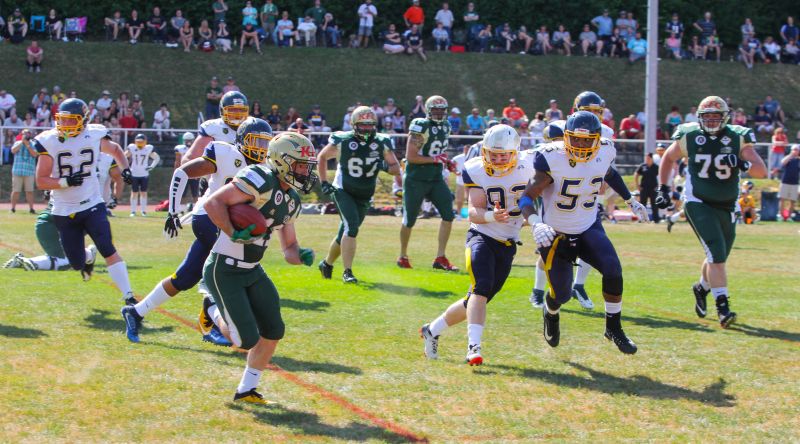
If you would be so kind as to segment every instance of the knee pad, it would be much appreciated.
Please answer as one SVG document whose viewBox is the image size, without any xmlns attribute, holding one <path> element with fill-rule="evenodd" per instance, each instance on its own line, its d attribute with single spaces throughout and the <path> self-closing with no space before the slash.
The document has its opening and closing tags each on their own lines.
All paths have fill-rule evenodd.
<svg viewBox="0 0 800 444">
<path fill-rule="evenodd" d="M 274 325 L 270 326 L 268 330 L 262 333 L 262 337 L 269 340 L 280 340 L 284 337 L 285 329 L 285 325 L 282 320 Z"/>
<path fill-rule="evenodd" d="M 603 276 L 602 281 L 602 289 L 603 293 L 615 296 L 620 296 L 623 292 L 623 279 L 621 275 L 617 276 Z"/>
</svg>

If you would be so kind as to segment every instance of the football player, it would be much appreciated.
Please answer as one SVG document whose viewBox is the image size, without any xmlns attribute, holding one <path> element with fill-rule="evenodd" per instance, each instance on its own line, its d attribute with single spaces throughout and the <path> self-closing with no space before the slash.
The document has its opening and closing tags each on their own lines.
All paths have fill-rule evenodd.
<svg viewBox="0 0 800 444">
<path fill-rule="evenodd" d="M 185 163 L 203 155 L 206 146 L 213 141 L 220 141 L 232 144 L 236 141 L 237 130 L 238 126 L 249 116 L 249 106 L 247 97 L 242 93 L 238 91 L 229 91 L 223 95 L 220 101 L 220 118 L 206 120 L 200 125 L 199 136 L 195 138 L 187 152 L 181 158 L 181 162 Z"/>
<path fill-rule="evenodd" d="M 701 101 L 697 110 L 698 121 L 679 125 L 672 137 L 673 142 L 663 156 L 662 163 L 669 164 L 676 162 L 682 157 L 688 157 L 683 198 L 685 215 L 706 253 L 706 258 L 702 264 L 700 280 L 693 287 L 696 314 L 703 319 L 707 313 L 707 296 L 710 291 L 714 297 L 720 324 L 724 329 L 736 320 L 736 313 L 730 310 L 727 285 L 726 262 L 735 239 L 735 210 L 739 189 L 740 171 L 747 171 L 753 178 L 764 178 L 767 173 L 766 167 L 754 149 L 756 138 L 752 129 L 728 123 L 730 111 L 726 102 L 718 96 L 708 96 Z M 666 208 L 671 204 L 671 188 L 669 184 L 670 169 L 659 170 L 659 195 L 656 202 L 659 207 Z"/>
<path fill-rule="evenodd" d="M 546 341 L 552 348 L 558 346 L 560 340 L 559 307 L 570 300 L 574 260 L 580 258 L 601 272 L 603 279 L 603 294 L 605 301 L 606 320 L 605 337 L 613 342 L 622 353 L 634 354 L 638 347 L 625 334 L 621 325 L 621 314 L 623 283 L 620 261 L 598 218 L 596 205 L 600 188 L 604 181 L 612 183 L 622 179 L 612 166 L 616 152 L 610 141 L 601 137 L 602 126 L 598 117 L 589 111 L 578 111 L 568 117 L 564 131 L 564 141 L 543 145 L 536 154 L 534 162 L 535 176 L 526 188 L 524 197 L 520 200 L 523 216 L 531 225 L 534 239 L 545 262 L 545 272 L 551 289 L 543 308 L 543 334 Z M 540 195 L 542 199 L 541 210 L 536 208 L 534 202 Z"/>
<path fill-rule="evenodd" d="M 450 305 L 444 313 L 430 323 L 422 326 L 419 332 L 425 343 L 424 350 L 427 358 L 438 359 L 438 342 L 440 334 L 449 327 L 467 319 L 468 343 L 466 362 L 470 365 L 481 365 L 483 361 L 481 350 L 481 339 L 485 323 L 487 304 L 502 288 L 510 272 L 519 239 L 519 232 L 525 221 L 518 206 L 518 201 L 533 173 L 532 152 L 519 152 L 520 136 L 512 126 L 500 124 L 487 130 L 483 139 L 481 156 L 467 161 L 462 174 L 467 189 L 470 226 L 466 239 L 467 270 L 472 282 L 466 297 Z"/>
<path fill-rule="evenodd" d="M 147 143 L 147 139 L 145 135 L 140 133 L 135 136 L 134 143 L 128 145 L 126 155 L 129 160 L 133 177 L 130 200 L 131 210 L 130 217 L 136 216 L 137 202 L 141 211 L 141 215 L 146 217 L 147 203 L 147 194 L 149 174 L 152 169 L 157 165 L 160 159 L 153 146 Z"/>
<path fill-rule="evenodd" d="M 317 180 L 314 170 L 316 163 L 314 146 L 308 138 L 298 133 L 286 132 L 275 137 L 269 144 L 268 165 L 251 165 L 239 172 L 230 184 L 225 185 L 210 196 L 204 205 L 209 217 L 221 232 L 204 267 L 205 279 L 214 298 L 218 303 L 230 330 L 230 336 L 236 346 L 248 350 L 247 365 L 232 401 L 259 404 L 269 404 L 256 390 L 261 374 L 269 362 L 285 329 L 281 315 L 278 291 L 260 264 L 272 236 L 278 237 L 285 260 L 290 264 L 312 266 L 314 259 L 314 250 L 299 247 L 294 224 L 301 208 L 300 192 L 309 193 Z M 254 224 L 240 230 L 235 229 L 230 220 L 228 208 L 238 204 L 249 204 L 258 209 L 266 220 L 267 230 L 263 235 L 253 236 Z"/>
<path fill-rule="evenodd" d="M 80 271 L 85 281 L 91 277 L 94 265 L 87 260 L 84 238 L 85 234 L 89 234 L 101 255 L 105 258 L 109 275 L 121 292 L 126 303 L 136 303 L 131 288 L 126 264 L 113 245 L 110 225 L 107 218 L 106 209 L 95 174 L 100 152 L 111 154 L 122 169 L 121 176 L 126 183 L 131 183 L 131 174 L 126 157 L 120 146 L 111 140 L 108 130 L 101 124 L 87 124 L 89 109 L 85 102 L 76 98 L 69 98 L 61 103 L 55 116 L 55 128 L 40 133 L 33 141 L 39 155 L 36 173 L 37 187 L 42 190 L 51 190 L 52 214 L 64 252 L 72 268 Z"/>
<path fill-rule="evenodd" d="M 178 230 L 182 228 L 178 212 L 181 197 L 185 191 L 189 179 L 208 175 L 210 179 L 207 193 L 211 194 L 228 182 L 242 169 L 249 165 L 263 163 L 267 156 L 267 148 L 273 135 L 272 129 L 267 122 L 261 119 L 249 118 L 238 127 L 236 145 L 215 141 L 206 146 L 204 156 L 185 163 L 174 171 L 169 191 L 169 202 L 168 215 L 164 230 L 166 237 L 171 238 L 178 236 Z M 201 280 L 203 266 L 218 236 L 218 229 L 210 219 L 201 200 L 194 209 L 192 216 L 192 230 L 196 238 L 177 270 L 157 284 L 147 296 L 133 307 L 122 307 L 122 315 L 126 322 L 126 335 L 131 342 L 139 342 L 138 330 L 145 315 L 179 293 L 192 288 Z M 198 326 L 205 340 L 215 344 L 229 346 L 230 342 L 224 337 L 225 327 L 217 308 L 210 297 L 205 295 Z"/>
<path fill-rule="evenodd" d="M 101 152 L 97 167 L 97 177 L 103 198 L 106 203 L 108 216 L 113 217 L 111 210 L 117 207 L 122 191 L 124 185 L 120 170 L 115 160 L 111 155 Z"/>
<path fill-rule="evenodd" d="M 182 159 L 195 139 L 195 134 L 192 132 L 185 132 L 182 137 L 183 143 L 175 146 L 174 150 L 175 154 L 174 168 L 176 169 L 180 167 L 182 163 Z M 193 178 L 188 180 L 188 186 L 191 196 L 191 201 L 188 206 L 188 211 L 192 211 L 200 195 L 199 190 L 199 179 Z"/>
<path fill-rule="evenodd" d="M 366 106 L 360 106 L 351 113 L 350 119 L 353 130 L 336 132 L 330 136 L 328 143 L 319 154 L 318 161 L 322 192 L 332 197 L 336 203 L 341 219 L 338 233 L 331 243 L 327 257 L 319 263 L 318 267 L 324 279 L 331 279 L 334 262 L 341 254 L 344 268 L 342 278 L 344 283 L 358 283 L 352 271 L 352 265 L 356 250 L 356 236 L 370 206 L 370 202 L 374 193 L 378 174 L 382 170 L 394 175 L 399 175 L 400 171 L 399 165 L 394 153 L 393 141 L 390 137 L 376 132 L 377 118 L 373 110 Z M 327 159 L 337 156 L 338 163 L 333 185 L 327 181 Z"/>
<path fill-rule="evenodd" d="M 741 218 L 739 220 L 746 224 L 751 224 L 755 223 L 757 217 L 755 200 L 751 193 L 750 193 L 754 187 L 753 181 L 747 180 L 742 185 L 740 191 L 740 196 L 738 200 L 738 204 L 740 209 Z"/>
<path fill-rule="evenodd" d="M 449 186 L 442 178 L 442 167 L 455 168 L 446 153 L 451 128 L 447 118 L 448 103 L 443 97 L 435 95 L 428 98 L 425 103 L 426 117 L 413 119 L 410 124 L 405 159 L 407 163 L 403 179 L 403 193 L 404 215 L 400 233 L 400 255 L 396 264 L 402 268 L 412 268 L 406 251 L 412 231 L 424 199 L 429 199 L 439 212 L 442 220 L 439 227 L 437 256 L 433 262 L 433 268 L 449 271 L 458 271 L 458 268 L 452 265 L 445 255 L 454 217 L 453 210 L 453 199 Z"/>
</svg>

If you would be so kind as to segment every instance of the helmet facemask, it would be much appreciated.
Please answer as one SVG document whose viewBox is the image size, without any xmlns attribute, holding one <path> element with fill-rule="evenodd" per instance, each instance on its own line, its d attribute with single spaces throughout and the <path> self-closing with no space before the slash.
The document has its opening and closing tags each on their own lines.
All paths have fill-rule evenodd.
<svg viewBox="0 0 800 444">
<path fill-rule="evenodd" d="M 318 181 L 318 176 L 314 173 L 317 163 L 316 158 L 302 159 L 298 159 L 293 157 L 288 154 L 282 154 L 281 159 L 288 167 L 283 180 L 291 186 L 307 195 L 311 191 Z"/>
<path fill-rule="evenodd" d="M 244 120 L 246 120 L 249 114 L 249 107 L 245 105 L 234 104 L 223 107 L 222 116 L 223 121 L 228 125 L 233 128 L 237 128 Z"/>
<path fill-rule="evenodd" d="M 361 106 L 356 108 L 351 115 L 351 125 L 356 136 L 362 140 L 366 140 L 373 136 L 376 132 L 377 122 L 377 118 L 374 112 L 369 107 Z"/>
<path fill-rule="evenodd" d="M 709 112 L 704 112 L 698 111 L 698 122 L 701 128 L 704 131 L 709 134 L 716 134 L 722 131 L 729 118 L 728 112 L 724 112 L 719 110 L 714 110 Z"/>
<path fill-rule="evenodd" d="M 78 136 L 83 131 L 85 118 L 81 115 L 75 114 L 58 112 L 55 116 L 55 125 L 58 132 L 62 137 L 67 138 Z"/>
<path fill-rule="evenodd" d="M 599 148 L 600 142 L 600 133 L 592 133 L 584 129 L 580 128 L 575 131 L 567 130 L 564 131 L 564 146 L 570 160 L 582 163 L 589 162 L 595 155 Z"/>
<path fill-rule="evenodd" d="M 517 150 L 512 150 L 501 148 L 496 148 L 485 146 L 481 146 L 481 152 L 484 169 L 489 176 L 498 177 L 502 177 L 511 173 L 517 165 Z"/>
<path fill-rule="evenodd" d="M 238 147 L 239 150 L 246 159 L 247 164 L 256 164 L 263 163 L 267 157 L 269 144 L 272 139 L 272 136 L 262 133 L 250 132 L 244 136 L 242 143 Z"/>
</svg>

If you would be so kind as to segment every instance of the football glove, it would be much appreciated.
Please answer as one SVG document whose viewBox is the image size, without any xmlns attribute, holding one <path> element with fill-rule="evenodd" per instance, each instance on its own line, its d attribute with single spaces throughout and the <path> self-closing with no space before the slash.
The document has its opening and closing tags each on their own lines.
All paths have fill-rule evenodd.
<svg viewBox="0 0 800 444">
<path fill-rule="evenodd" d="M 234 243 L 247 244 L 251 243 L 260 236 L 254 236 L 250 233 L 256 228 L 256 224 L 251 224 L 241 230 L 234 230 L 232 234 L 231 239 Z"/>
<path fill-rule="evenodd" d="M 132 177 L 133 177 L 130 169 L 128 168 L 124 168 L 121 173 L 121 177 L 122 177 L 124 182 L 129 185 L 132 184 Z"/>
<path fill-rule="evenodd" d="M 171 239 L 177 237 L 180 229 L 182 229 L 182 225 L 180 221 L 180 217 L 176 214 L 172 213 L 168 213 L 164 228 L 164 234 L 167 239 Z"/>
<path fill-rule="evenodd" d="M 634 198 L 627 200 L 626 203 L 630 208 L 633 214 L 637 216 L 640 222 L 648 222 L 649 218 L 646 206 L 642 204 Z"/>
<path fill-rule="evenodd" d="M 110 202 L 107 204 L 107 208 L 112 209 L 116 208 L 118 206 L 118 202 L 116 197 L 112 197 Z"/>
<path fill-rule="evenodd" d="M 744 172 L 748 172 L 752 165 L 753 164 L 749 161 L 746 161 L 742 160 L 739 164 L 739 169 Z"/>
<path fill-rule="evenodd" d="M 335 188 L 333 185 L 326 181 L 322 181 L 320 185 L 321 187 L 322 192 L 327 195 L 332 196 L 335 192 Z"/>
<path fill-rule="evenodd" d="M 733 154 L 727 154 L 722 159 L 722 164 L 726 165 L 734 169 L 738 167 L 743 171 L 747 171 L 750 167 L 750 162 L 741 161 L 737 155 Z M 746 166 L 743 164 L 747 164 Z"/>
<path fill-rule="evenodd" d="M 75 187 L 80 186 L 83 184 L 84 180 L 84 176 L 82 173 L 78 172 L 79 173 L 74 173 L 66 177 L 66 183 L 68 187 Z"/>
<path fill-rule="evenodd" d="M 663 184 L 659 187 L 657 198 L 656 196 L 655 203 L 658 208 L 664 209 L 668 208 L 671 204 L 671 189 L 669 185 Z"/>
<path fill-rule="evenodd" d="M 302 263 L 307 266 L 311 266 L 314 262 L 315 256 L 313 249 L 307 248 L 299 248 L 299 257 Z"/>
<path fill-rule="evenodd" d="M 532 232 L 534 240 L 536 243 L 538 248 L 543 248 L 551 246 L 554 240 L 557 235 L 554 229 L 550 225 L 543 223 L 537 223 L 532 226 Z"/>
<path fill-rule="evenodd" d="M 445 168 L 447 168 L 450 172 L 454 172 L 456 168 L 455 162 L 449 159 L 446 153 L 442 153 L 434 157 L 438 163 L 439 163 L 443 164 Z"/>
</svg>

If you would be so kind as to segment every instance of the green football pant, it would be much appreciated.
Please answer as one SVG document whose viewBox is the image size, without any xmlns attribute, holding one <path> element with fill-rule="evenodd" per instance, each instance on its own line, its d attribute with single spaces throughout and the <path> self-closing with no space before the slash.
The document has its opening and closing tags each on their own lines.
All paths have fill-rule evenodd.
<svg viewBox="0 0 800 444">
<path fill-rule="evenodd" d="M 444 180 L 432 181 L 418 181 L 404 177 L 403 188 L 403 198 L 404 212 L 403 225 L 410 228 L 414 226 L 421 207 L 422 203 L 425 198 L 429 199 L 438 211 L 443 221 L 450 222 L 454 220 L 453 207 L 453 196 L 449 187 Z"/>
<path fill-rule="evenodd" d="M 716 208 L 701 202 L 687 202 L 684 207 L 687 219 L 702 245 L 709 263 L 725 263 L 732 248 L 736 236 L 735 229 L 735 215 L 732 211 Z"/>
<path fill-rule="evenodd" d="M 212 253 L 206 263 L 203 275 L 205 283 L 219 307 L 230 330 L 231 340 L 238 348 L 249 349 L 255 346 L 260 336 L 269 340 L 280 340 L 284 337 L 285 327 L 281 315 L 278 291 L 259 264 L 251 269 L 241 268 L 230 264 L 237 261 L 226 256 Z"/>
<path fill-rule="evenodd" d="M 333 198 L 336 203 L 341 219 L 341 221 L 336 239 L 337 243 L 341 244 L 341 238 L 345 233 L 349 236 L 355 238 L 370 206 L 370 198 L 365 199 L 356 197 L 349 193 L 341 189 L 337 189 L 333 196 Z"/>
<path fill-rule="evenodd" d="M 46 254 L 51 257 L 64 258 L 66 257 L 65 253 L 61 244 L 57 227 L 53 221 L 52 216 L 49 212 L 44 212 L 38 216 L 35 225 L 35 233 L 38 241 Z"/>
</svg>

